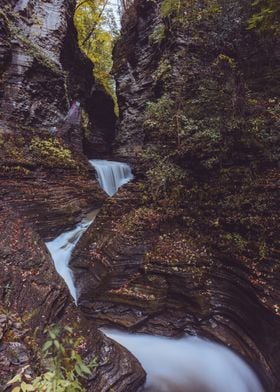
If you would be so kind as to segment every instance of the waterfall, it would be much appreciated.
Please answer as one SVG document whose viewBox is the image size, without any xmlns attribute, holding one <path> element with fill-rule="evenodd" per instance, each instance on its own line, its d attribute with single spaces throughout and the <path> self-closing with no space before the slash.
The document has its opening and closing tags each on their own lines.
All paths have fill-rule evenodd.
<svg viewBox="0 0 280 392">
<path fill-rule="evenodd" d="M 254 372 L 241 358 L 228 348 L 216 343 L 197 337 L 185 337 L 178 339 L 174 339 L 157 336 L 127 333 L 114 330 L 109 330 L 103 329 L 105 334 L 125 347 L 139 360 L 147 374 L 147 380 L 143 391 L 161 392 L 264 392 L 264 391 Z"/>
<path fill-rule="evenodd" d="M 65 281 L 74 300 L 77 304 L 77 294 L 71 269 L 69 268 L 69 264 L 72 252 L 81 237 L 88 227 L 93 222 L 94 218 L 88 216 L 73 229 L 60 235 L 52 241 L 45 243 L 50 252 L 55 266 L 56 270 Z M 97 173 L 97 178 L 100 185 L 109 196 L 111 196 L 116 193 L 119 188 L 130 181 L 134 178 L 129 164 L 103 160 L 89 160 L 90 164 L 94 167 Z"/>
<path fill-rule="evenodd" d="M 147 381 L 142 392 L 265 392 L 254 372 L 240 357 L 228 348 L 219 344 L 197 337 L 184 337 L 180 339 L 174 339 L 156 336 L 129 333 L 104 329 L 103 332 L 109 337 L 125 347 L 139 360 L 147 374 Z M 77 304 L 78 297 L 73 279 L 73 275 L 69 265 L 72 252 L 82 235 L 93 221 L 98 211 L 96 210 L 92 215 L 87 217 L 73 229 L 62 234 L 46 244 L 52 256 L 56 270 L 65 281 L 73 298 Z M 113 195 L 119 187 L 133 178 L 130 167 L 123 163 L 95 160 L 89 161 L 96 169 L 101 187 L 110 195 Z"/>
<path fill-rule="evenodd" d="M 60 235 L 52 241 L 46 243 L 47 248 L 51 254 L 56 270 L 58 273 L 64 280 L 68 287 L 69 291 L 73 298 L 76 304 L 77 302 L 77 296 L 76 289 L 74 284 L 72 271 L 69 267 L 69 262 L 73 251 L 76 245 L 83 234 L 94 220 L 96 216 L 98 211 L 97 210 L 92 213 L 87 215 L 75 228 Z"/>
<path fill-rule="evenodd" d="M 129 165 L 125 163 L 103 160 L 89 160 L 90 164 L 94 167 L 97 173 L 97 179 L 99 183 L 102 188 L 109 196 L 113 196 L 121 186 L 129 182 L 134 178 L 131 169 Z"/>
</svg>

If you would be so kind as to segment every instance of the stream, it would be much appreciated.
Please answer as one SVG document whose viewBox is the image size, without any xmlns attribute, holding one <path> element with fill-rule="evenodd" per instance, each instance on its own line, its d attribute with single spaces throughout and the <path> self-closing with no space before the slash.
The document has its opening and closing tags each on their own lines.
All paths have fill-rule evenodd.
<svg viewBox="0 0 280 392">
<path fill-rule="evenodd" d="M 125 347 L 139 360 L 147 374 L 146 386 L 141 391 L 152 392 L 264 392 L 259 380 L 251 368 L 235 353 L 226 347 L 199 337 L 185 337 L 178 339 L 174 339 L 157 336 L 127 333 L 114 330 L 102 329 L 105 334 Z M 93 211 L 84 218 L 75 228 L 60 235 L 55 239 L 46 244 L 51 254 L 56 269 L 66 283 L 76 304 L 79 296 L 76 290 L 72 272 L 69 267 L 72 252 L 79 240 L 94 220 L 99 211 Z M 97 178 L 100 185 L 108 195 L 112 196 L 119 188 L 134 178 L 130 166 L 124 163 L 98 160 L 91 160 L 90 164 L 94 167 L 97 173 Z"/>
</svg>

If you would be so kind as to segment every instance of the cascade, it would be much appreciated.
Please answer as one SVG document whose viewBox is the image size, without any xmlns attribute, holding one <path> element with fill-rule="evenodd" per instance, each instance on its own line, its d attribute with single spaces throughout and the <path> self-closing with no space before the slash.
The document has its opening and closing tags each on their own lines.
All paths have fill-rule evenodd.
<svg viewBox="0 0 280 392">
<path fill-rule="evenodd" d="M 216 343 L 197 337 L 185 337 L 178 339 L 174 339 L 157 336 L 130 333 L 104 329 L 103 332 L 109 337 L 125 347 L 139 360 L 147 374 L 147 381 L 141 392 L 265 392 L 252 369 L 236 354 L 228 348 Z M 69 265 L 72 252 L 81 237 L 93 221 L 99 210 L 95 210 L 73 229 L 62 234 L 46 244 L 52 256 L 57 271 L 62 277 L 66 283 L 72 296 L 77 304 L 78 295 L 73 279 L 73 275 Z M 107 193 L 112 195 L 118 188 L 133 178 L 129 165 L 116 162 L 94 160 L 89 162 L 96 168 L 99 178 L 100 184 Z"/>
<path fill-rule="evenodd" d="M 70 293 L 76 304 L 77 300 L 77 295 L 76 290 L 73 279 L 73 275 L 71 269 L 68 267 L 72 252 L 79 240 L 83 234 L 94 220 L 97 214 L 98 210 L 96 210 L 86 216 L 76 227 L 69 231 L 63 233 L 53 240 L 46 243 L 47 248 L 51 254 L 56 270 L 63 279 L 68 287 Z"/>
<path fill-rule="evenodd" d="M 132 173 L 131 169 L 129 165 L 125 163 L 103 160 L 89 160 L 90 164 L 95 168 L 97 175 L 97 179 L 99 183 L 102 188 L 109 196 L 113 196 L 117 191 L 120 187 L 132 180 L 134 177 Z"/>
<path fill-rule="evenodd" d="M 264 392 L 262 387 L 255 374 L 252 370 L 241 358 L 228 348 L 219 344 L 197 337 L 185 337 L 177 339 L 140 334 L 134 334 L 112 330 L 103 329 L 105 334 L 125 347 L 139 360 L 147 374 L 147 380 L 143 391 L 160 392 Z"/>
</svg>

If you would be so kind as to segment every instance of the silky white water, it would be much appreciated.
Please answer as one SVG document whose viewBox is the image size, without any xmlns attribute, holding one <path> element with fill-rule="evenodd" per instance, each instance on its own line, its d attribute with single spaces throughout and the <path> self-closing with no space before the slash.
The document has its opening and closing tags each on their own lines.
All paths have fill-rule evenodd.
<svg viewBox="0 0 280 392">
<path fill-rule="evenodd" d="M 113 196 L 119 188 L 130 181 L 134 178 L 131 169 L 129 165 L 125 163 L 103 160 L 89 160 L 90 164 L 95 168 L 97 175 L 97 179 L 101 187 L 109 196 Z"/>
<path fill-rule="evenodd" d="M 142 392 L 264 392 L 263 388 L 252 370 L 242 359 L 229 349 L 221 345 L 196 337 L 186 337 L 179 339 L 173 339 L 156 336 L 126 333 L 113 330 L 102 330 L 105 334 L 125 347 L 140 361 L 147 374 L 146 384 Z M 62 277 L 66 283 L 72 296 L 77 304 L 78 297 L 69 263 L 73 250 L 81 237 L 93 221 L 98 211 L 94 211 L 73 229 L 62 234 L 46 244 L 52 256 L 56 270 Z M 108 194 L 113 195 L 121 185 L 125 184 L 133 178 L 129 165 L 114 162 L 94 160 L 90 163 L 96 168 L 101 186 Z"/>
<path fill-rule="evenodd" d="M 125 347 L 140 361 L 147 374 L 147 380 L 146 385 L 143 391 L 174 392 L 264 392 L 262 387 L 255 374 L 245 362 L 231 350 L 219 344 L 203 339 L 196 337 L 186 337 L 179 339 L 174 339 L 156 336 L 126 333 L 113 330 L 103 329 L 105 334 Z"/>
<path fill-rule="evenodd" d="M 73 251 L 76 245 L 83 234 L 87 229 L 93 221 L 97 213 L 97 211 L 90 214 L 79 223 L 75 228 L 60 235 L 52 241 L 46 243 L 47 248 L 51 254 L 56 270 L 59 274 L 64 280 L 67 285 L 71 294 L 76 304 L 77 300 L 77 296 L 76 289 L 74 284 L 72 271 L 69 267 L 69 262 Z"/>
</svg>

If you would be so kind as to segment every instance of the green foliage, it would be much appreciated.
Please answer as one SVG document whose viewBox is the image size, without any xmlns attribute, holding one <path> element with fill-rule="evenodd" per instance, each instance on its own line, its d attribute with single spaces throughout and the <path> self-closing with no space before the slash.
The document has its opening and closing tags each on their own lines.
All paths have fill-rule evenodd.
<svg viewBox="0 0 280 392">
<path fill-rule="evenodd" d="M 87 364 L 83 361 L 77 350 L 82 343 L 81 339 L 74 339 L 73 330 L 69 327 L 60 328 L 56 326 L 53 326 L 47 330 L 48 339 L 44 344 L 42 348 L 42 353 L 44 361 L 44 372 L 40 375 L 32 380 L 32 377 L 28 371 L 29 365 L 22 368 L 18 374 L 9 381 L 7 385 L 14 385 L 12 392 L 44 391 L 47 392 L 84 392 L 86 391 L 82 385 L 81 379 L 86 378 L 92 374 L 92 370 L 96 365 L 96 359 Z"/>
<path fill-rule="evenodd" d="M 149 37 L 150 43 L 155 44 L 160 44 L 163 40 L 165 37 L 165 25 L 162 23 L 160 23 L 160 24 L 156 26 L 153 32 Z"/>
<path fill-rule="evenodd" d="M 256 11 L 250 18 L 248 28 L 251 29 L 256 29 L 260 31 L 269 31 L 276 34 L 280 34 L 280 4 L 279 0 L 255 0 L 252 4 L 253 9 Z"/>
<path fill-rule="evenodd" d="M 255 164 L 253 158 L 257 161 L 259 152 L 262 148 L 262 156 L 269 160 L 275 160 L 278 152 L 276 142 L 271 149 L 266 148 L 265 144 L 277 139 L 275 124 L 279 119 L 279 101 L 276 97 L 265 102 L 262 98 L 255 100 L 255 95 L 247 88 L 243 87 L 243 75 L 236 59 L 222 52 L 210 61 L 206 68 L 199 59 L 204 53 L 190 53 L 183 50 L 177 52 L 172 58 L 162 57 L 156 70 L 153 75 L 155 82 L 159 83 L 159 90 L 163 94 L 153 102 L 148 102 L 145 114 L 145 138 L 153 143 L 158 139 L 166 141 L 162 145 L 162 151 L 158 153 L 165 159 L 166 154 L 170 156 L 170 161 L 177 166 L 183 165 L 192 171 L 203 173 L 215 170 L 217 174 L 224 168 L 248 159 L 249 169 L 255 171 Z M 181 66 L 176 68 L 176 63 Z M 248 113 L 254 114 L 248 117 Z"/>
<path fill-rule="evenodd" d="M 145 120 L 144 124 L 147 130 L 159 129 L 162 133 L 164 129 L 161 129 L 162 121 L 166 119 L 167 120 L 172 113 L 172 102 L 170 97 L 169 94 L 166 94 L 156 101 L 147 103 L 147 108 L 145 112 Z M 173 122 L 171 118 L 170 120 L 170 124 L 174 123 Z M 166 129 L 169 126 L 165 126 Z"/>
<path fill-rule="evenodd" d="M 241 251 L 245 249 L 248 244 L 248 242 L 238 233 L 229 233 L 225 234 L 225 239 L 234 245 L 237 249 Z"/>
<path fill-rule="evenodd" d="M 120 221 L 115 224 L 115 230 L 119 233 L 128 235 L 132 235 L 148 229 L 153 230 L 158 229 L 161 217 L 157 209 L 150 208 L 146 207 L 139 207 L 141 208 L 134 209 L 127 214 L 122 217 Z"/>
<path fill-rule="evenodd" d="M 82 0 L 78 0 L 74 17 L 74 21 L 78 34 L 78 41 L 81 49 L 92 62 L 94 66 L 93 71 L 95 79 L 107 92 L 114 99 L 115 105 L 115 111 L 118 116 L 118 107 L 114 80 L 111 73 L 113 63 L 112 56 L 113 47 L 117 36 L 117 31 L 116 24 L 114 20 L 114 16 L 110 10 L 107 11 L 107 0 L 90 0 L 86 1 Z"/>
<path fill-rule="evenodd" d="M 50 163 L 62 166 L 76 167 L 76 163 L 70 150 L 64 146 L 56 139 L 51 138 L 43 140 L 38 137 L 34 137 L 31 141 L 29 149 L 35 156 L 39 157 L 44 160 L 48 160 Z"/>
<path fill-rule="evenodd" d="M 199 23 L 215 16 L 220 13 L 221 9 L 220 5 L 218 0 L 206 0 L 202 1 L 196 0 L 163 0 L 161 7 L 161 14 L 163 18 L 173 18 L 173 27 L 176 27 L 176 25 L 190 26 Z"/>
<path fill-rule="evenodd" d="M 163 0 L 161 6 L 161 13 L 163 17 L 167 17 L 171 15 L 171 13 L 175 12 L 179 12 L 181 2 L 176 0 Z"/>
<path fill-rule="evenodd" d="M 210 120 L 205 121 L 200 119 L 202 117 L 197 112 L 196 103 L 184 100 L 179 88 L 173 95 L 167 93 L 155 102 L 149 103 L 145 115 L 145 120 L 144 124 L 146 128 L 151 134 L 158 133 L 175 148 L 172 153 L 173 157 L 191 154 L 196 160 L 200 160 L 201 164 L 207 168 L 212 168 L 217 162 L 216 151 L 219 150 L 221 139 L 222 139 L 220 131 L 216 125 L 214 120 L 212 125 Z M 154 172 L 170 173 L 171 177 L 173 172 L 170 167 L 162 168 L 159 166 Z M 199 107 L 199 111 L 202 109 Z"/>
<path fill-rule="evenodd" d="M 174 205 L 179 200 L 184 189 L 184 182 L 186 178 L 186 172 L 179 166 L 172 162 L 171 157 L 167 156 L 163 158 L 161 154 L 155 149 L 150 148 L 146 150 L 146 152 L 142 154 L 142 159 L 147 162 L 150 166 L 146 173 L 148 182 L 148 194 L 150 194 L 152 198 L 155 202 L 159 200 L 171 198 Z M 151 188 L 153 190 L 152 195 L 150 191 Z M 145 197 L 145 190 L 144 195 Z"/>
<path fill-rule="evenodd" d="M 220 53 L 216 59 L 214 63 L 214 65 L 218 66 L 219 65 L 223 63 L 226 64 L 228 64 L 231 69 L 235 69 L 237 65 L 235 60 L 231 57 L 222 53 Z"/>
<path fill-rule="evenodd" d="M 159 63 L 157 70 L 154 72 L 153 77 L 156 81 L 159 81 L 166 82 L 169 80 L 172 69 L 172 65 L 170 63 L 169 59 L 161 59 L 161 60 Z"/>
</svg>

